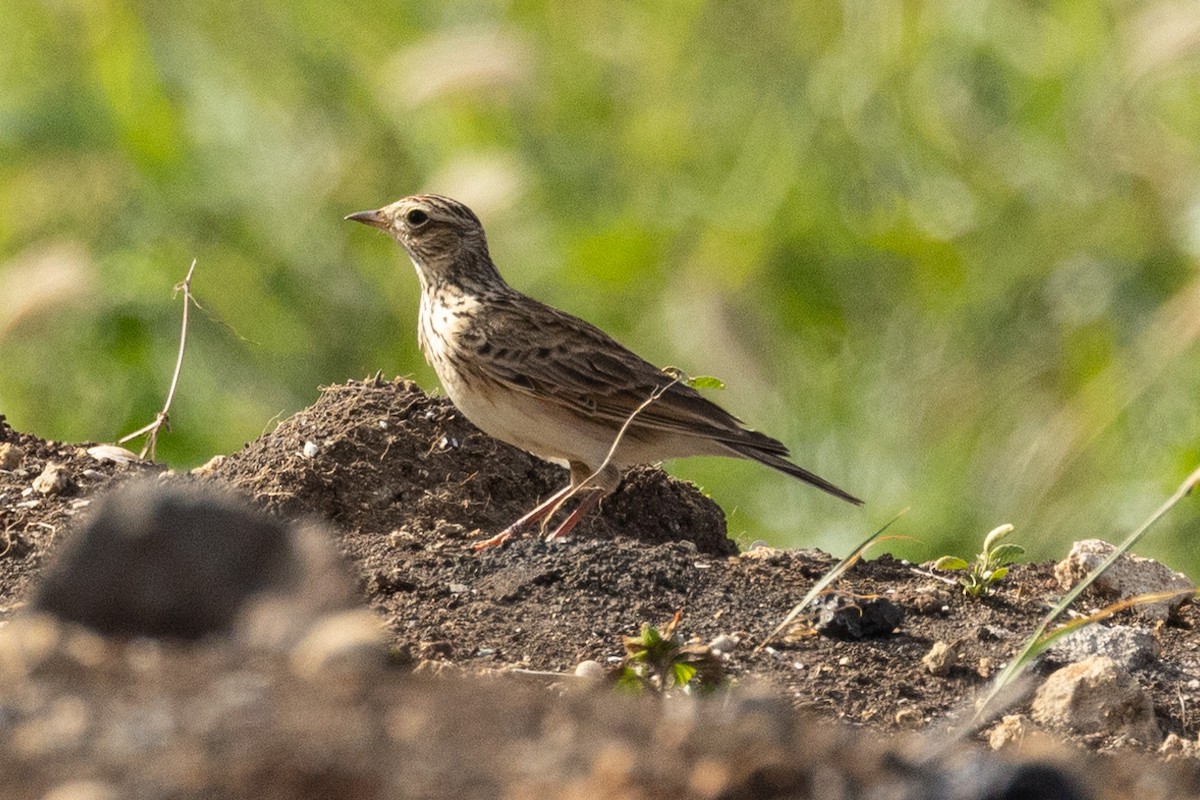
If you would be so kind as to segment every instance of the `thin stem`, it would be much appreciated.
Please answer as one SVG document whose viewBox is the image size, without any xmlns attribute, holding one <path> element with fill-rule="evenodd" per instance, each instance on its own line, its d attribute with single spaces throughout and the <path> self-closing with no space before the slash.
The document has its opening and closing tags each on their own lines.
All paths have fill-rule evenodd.
<svg viewBox="0 0 1200 800">
<path fill-rule="evenodd" d="M 183 282 L 175 287 L 176 292 L 182 291 L 184 295 L 184 305 L 183 309 L 180 339 L 176 362 L 170 386 L 163 410 L 163 414 L 165 415 L 173 401 L 182 367 L 187 338 L 189 317 L 189 307 L 193 301 L 190 289 L 191 281 L 197 261 L 193 259 Z"/>
</svg>

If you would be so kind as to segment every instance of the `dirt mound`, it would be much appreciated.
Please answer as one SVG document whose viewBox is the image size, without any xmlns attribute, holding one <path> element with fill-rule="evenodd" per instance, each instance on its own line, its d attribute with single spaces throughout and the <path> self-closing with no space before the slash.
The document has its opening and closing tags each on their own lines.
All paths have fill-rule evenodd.
<svg viewBox="0 0 1200 800">
<path fill-rule="evenodd" d="M 968 726 L 974 697 L 1018 647 L 1057 593 L 1049 565 L 1017 565 L 991 598 L 970 600 L 942 575 L 885 556 L 853 566 L 837 584 L 840 595 L 771 646 L 753 650 L 834 561 L 821 552 L 759 549 L 737 554 L 718 508 L 689 485 L 648 467 L 634 471 L 598 515 L 559 543 L 530 534 L 479 554 L 470 544 L 500 529 L 564 483 L 566 472 L 485 437 L 443 400 L 427 397 L 410 383 L 373 381 L 332 387 L 315 403 L 237 453 L 199 471 L 204 480 L 231 484 L 276 516 L 324 521 L 323 536 L 345 555 L 360 596 L 386 628 L 392 664 L 361 665 L 315 684 L 297 678 L 295 654 L 246 655 L 242 646 L 217 637 L 191 646 L 166 642 L 100 646 L 93 635 L 35 628 L 14 652 L 0 641 L 0 718 L 16 721 L 0 734 L 0 770 L 37 776 L 20 795 L 38 797 L 54 776 L 95 776 L 95 764 L 117 757 L 120 774 L 155 785 L 182 747 L 197 755 L 198 775 L 224 774 L 227 794 L 310 778 L 316 786 L 346 785 L 350 796 L 417 796 L 427 780 L 457 789 L 430 796 L 558 795 L 591 796 L 610 779 L 623 789 L 612 796 L 733 797 L 812 792 L 832 780 L 854 798 L 906 775 L 911 796 L 1016 797 L 1029 778 L 1086 782 L 1097 774 L 1093 765 L 1046 777 L 1036 766 L 1014 770 L 968 743 L 985 737 Z M 99 488 L 161 467 L 98 461 L 83 446 L 48 443 L 0 424 L 0 522 L 10 546 L 0 554 L 0 599 L 7 612 L 24 604 L 46 557 L 74 532 L 71 523 Z M 700 644 L 723 639 L 723 667 L 734 686 L 727 700 L 673 711 L 613 698 L 611 690 L 577 695 L 515 687 L 514 681 L 567 686 L 579 661 L 613 664 L 624 654 L 621 638 L 679 613 L 682 636 Z M 1149 643 L 1127 665 L 1133 681 L 1149 694 L 1154 731 L 1174 735 L 1165 753 L 1196 754 L 1200 661 L 1194 642 L 1195 608 L 1187 605 L 1167 623 L 1125 638 Z M 1174 796 L 1197 787 L 1197 759 L 1188 759 L 1161 792 L 1134 785 L 1139 766 L 1091 782 L 1094 796 Z M 892 736 L 936 730 L 927 744 L 885 755 L 876 743 L 803 722 L 794 710 Z M 126 761 L 98 745 L 111 724 L 127 738 L 158 719 L 170 759 L 141 741 Z M 1118 731 L 1064 734 L 1090 749 L 1147 749 Z M 952 780 L 941 768 L 992 776 L 994 783 L 955 795 L 932 789 Z M 1038 736 L 1027 718 L 1008 722 L 1015 743 Z M 1037 666 L 1035 682 L 1074 657 L 1059 652 Z M 195 716 L 209 704 L 236 709 L 228 720 Z M 413 670 L 469 678 L 412 682 Z M 40 480 L 52 462 L 62 465 L 62 481 Z M 952 655 L 935 666 L 925 658 L 937 646 Z M 927 762 L 931 748 L 947 756 L 937 770 Z M 1110 622 L 1132 629 L 1137 622 L 1124 612 Z M 878 607 L 880 624 L 854 618 Z M 81 733 L 62 745 L 60 724 Z M 820 614 L 843 614 L 841 624 L 825 625 Z M 673 789 L 648 795 L 642 780 Z M 303 753 L 330 753 L 306 765 Z M 1009 710 L 1028 715 L 1028 702 Z"/>
<path fill-rule="evenodd" d="M 342 551 L 354 562 L 368 603 L 386 620 L 395 646 L 469 669 L 571 670 L 581 660 L 616 661 L 622 654 L 621 637 L 683 611 L 682 632 L 700 642 L 731 635 L 743 642 L 726 661 L 730 675 L 771 684 L 799 708 L 889 731 L 963 722 L 972 712 L 969 697 L 981 690 L 1036 623 L 1057 591 L 1048 565 L 1016 565 L 1002 590 L 982 602 L 963 597 L 952 582 L 886 556 L 854 566 L 839 585 L 852 607 L 867 608 L 866 598 L 887 598 L 904 612 L 896 631 L 855 640 L 809 632 L 752 654 L 752 650 L 834 561 L 822 552 L 757 550 L 740 555 L 725 536 L 722 512 L 693 488 L 649 467 L 635 470 L 597 516 L 562 542 L 547 543 L 531 535 L 478 555 L 469 548 L 478 535 L 494 533 L 565 482 L 566 472 L 484 436 L 442 399 L 428 397 L 411 383 L 374 381 L 327 388 L 319 401 L 216 467 L 214 473 L 283 515 L 313 515 L 335 523 Z M 1179 673 L 1196 669 L 1186 649 L 1172 662 L 1171 642 L 1184 643 L 1195 613 L 1190 609 L 1155 635 L 1168 652 L 1140 668 L 1139 677 L 1154 693 L 1163 731 L 1194 739 L 1199 725 L 1176 711 L 1178 691 L 1200 693 L 1178 682 Z M 921 660 L 936 641 L 954 645 L 955 661 L 936 679 Z M 1117 744 L 1120 736 L 1091 737 L 1093 747 Z"/>
<path fill-rule="evenodd" d="M 568 482 L 567 471 L 484 435 L 454 409 L 447 399 L 428 396 L 409 381 L 375 381 L 328 387 L 314 405 L 290 418 L 216 467 L 212 472 L 286 516 L 315 515 L 352 534 L 410 532 L 424 537 L 497 532 Z M 632 471 L 612 496 L 603 501 L 602 512 L 589 518 L 572 534 L 583 539 L 633 539 L 644 542 L 690 541 L 703 553 L 717 555 L 737 553 L 737 545 L 726 537 L 724 514 L 717 505 L 689 485 L 671 478 L 660 470 L 647 468 Z"/>
</svg>

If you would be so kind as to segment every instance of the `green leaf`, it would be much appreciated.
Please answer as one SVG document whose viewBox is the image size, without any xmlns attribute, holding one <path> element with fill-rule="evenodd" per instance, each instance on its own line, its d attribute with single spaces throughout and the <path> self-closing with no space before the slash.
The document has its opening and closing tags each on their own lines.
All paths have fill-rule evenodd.
<svg viewBox="0 0 1200 800">
<path fill-rule="evenodd" d="M 959 557 L 953 556 L 943 556 L 934 562 L 933 568 L 937 570 L 946 571 L 965 570 L 969 568 L 970 564 L 965 560 Z"/>
<path fill-rule="evenodd" d="M 995 568 L 987 578 L 988 583 L 994 583 L 1003 579 L 1008 573 L 1008 567 L 1004 566 Z"/>
<path fill-rule="evenodd" d="M 712 376 L 698 376 L 686 379 L 686 383 L 694 389 L 711 389 L 724 390 L 726 386 L 723 381 L 716 377 Z"/>
<path fill-rule="evenodd" d="M 985 554 L 989 552 L 993 544 L 1000 539 L 1005 537 L 1014 530 L 1013 524 L 1004 524 L 995 528 L 986 535 L 983 546 Z"/>
<path fill-rule="evenodd" d="M 683 662 L 677 662 L 672 665 L 672 671 L 675 685 L 682 687 L 687 685 L 696 674 L 697 670 L 694 666 Z"/>
<path fill-rule="evenodd" d="M 661 633 L 654 626 L 646 624 L 642 629 L 642 639 L 647 650 L 652 649 L 663 641 Z"/>
<path fill-rule="evenodd" d="M 617 678 L 614 685 L 620 691 L 626 691 L 636 693 L 641 692 L 644 688 L 644 684 L 641 678 L 635 670 L 628 666 L 622 669 Z"/>
<path fill-rule="evenodd" d="M 1010 564 L 1025 553 L 1025 548 L 1019 545 L 1011 543 L 1006 543 L 998 546 L 989 554 L 989 561 L 994 564 L 1001 565 L 1005 565 Z"/>
</svg>

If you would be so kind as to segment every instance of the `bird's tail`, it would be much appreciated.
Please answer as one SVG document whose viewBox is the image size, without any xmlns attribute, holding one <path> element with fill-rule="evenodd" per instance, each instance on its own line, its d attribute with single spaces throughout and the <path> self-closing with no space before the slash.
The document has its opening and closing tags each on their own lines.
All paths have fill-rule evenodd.
<svg viewBox="0 0 1200 800">
<path fill-rule="evenodd" d="M 735 442 L 723 442 L 727 446 L 739 456 L 753 460 L 808 483 L 832 495 L 857 505 L 863 505 L 864 501 L 860 499 L 813 473 L 789 461 L 784 457 L 755 448 L 751 445 Z"/>
</svg>

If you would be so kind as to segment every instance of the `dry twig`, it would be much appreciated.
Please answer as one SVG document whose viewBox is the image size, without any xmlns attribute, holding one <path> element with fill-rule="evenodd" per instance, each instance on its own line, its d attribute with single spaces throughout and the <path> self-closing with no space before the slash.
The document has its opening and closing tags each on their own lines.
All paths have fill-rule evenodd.
<svg viewBox="0 0 1200 800">
<path fill-rule="evenodd" d="M 189 316 L 189 306 L 195 303 L 190 290 L 191 280 L 197 261 L 193 260 L 183 282 L 176 285 L 174 292 L 183 292 L 184 298 L 181 332 L 177 358 L 169 390 L 163 408 L 157 413 L 154 421 L 118 440 L 118 444 L 123 444 L 142 435 L 147 435 L 146 443 L 138 457 L 154 460 L 158 434 L 164 427 L 169 430 L 169 410 L 173 401 L 181 371 L 187 336 Z"/>
</svg>

